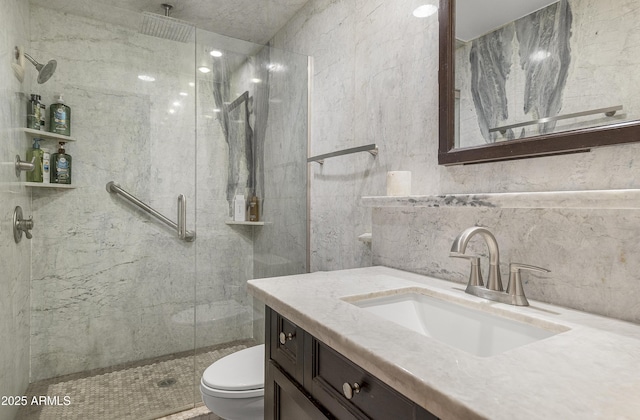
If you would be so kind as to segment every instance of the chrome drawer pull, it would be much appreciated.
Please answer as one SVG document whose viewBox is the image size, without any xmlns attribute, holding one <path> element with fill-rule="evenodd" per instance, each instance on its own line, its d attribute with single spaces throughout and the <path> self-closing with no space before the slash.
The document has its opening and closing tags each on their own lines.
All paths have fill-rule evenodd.
<svg viewBox="0 0 640 420">
<path fill-rule="evenodd" d="M 284 345 L 288 341 L 290 341 L 295 337 L 295 333 L 290 333 L 286 334 L 283 332 L 282 331 L 279 335 L 279 340 L 280 344 Z"/>
<path fill-rule="evenodd" d="M 344 383 L 342 389 L 343 387 L 343 393 L 346 398 L 350 400 L 353 398 L 354 394 L 358 394 L 360 391 L 361 387 L 358 383 L 354 383 L 353 386 L 348 383 Z"/>
</svg>

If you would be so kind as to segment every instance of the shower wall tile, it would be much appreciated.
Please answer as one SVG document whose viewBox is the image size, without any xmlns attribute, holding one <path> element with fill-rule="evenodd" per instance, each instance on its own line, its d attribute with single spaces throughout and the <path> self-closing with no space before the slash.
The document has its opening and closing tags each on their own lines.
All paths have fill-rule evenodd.
<svg viewBox="0 0 640 420">
<path fill-rule="evenodd" d="M 25 160 L 25 152 L 31 143 L 25 134 L 15 129 L 26 125 L 26 96 L 31 90 L 31 78 L 26 77 L 22 84 L 15 76 L 11 66 L 15 46 L 21 46 L 29 50 L 28 30 L 29 26 L 28 3 L 18 0 L 0 0 L 0 7 L 3 11 L 0 27 L 0 57 L 3 57 L 3 64 L 0 69 L 0 159 L 3 163 L 0 167 L 0 254 L 2 258 L 0 264 L 0 376 L 0 397 L 23 395 L 29 382 L 29 271 L 31 242 L 23 236 L 23 240 L 17 245 L 14 241 L 12 230 L 12 217 L 15 206 L 22 206 L 25 218 L 31 216 L 31 208 L 28 189 L 18 184 L 12 164 L 17 153 Z M 0 420 L 9 420 L 14 419 L 18 406 L 0 405 Z M 24 68 L 27 76 L 35 74 L 35 68 Z M 20 178 L 25 179 L 23 173 Z"/>
<path fill-rule="evenodd" d="M 313 56 L 313 90 L 311 100 L 311 156 L 374 143 L 378 145 L 380 152 L 376 159 L 366 153 L 344 156 L 326 160 L 324 165 L 311 164 L 311 271 L 339 269 L 371 265 L 370 247 L 357 240 L 358 236 L 371 230 L 371 210 L 359 207 L 359 197 L 370 192 L 374 195 L 384 194 L 386 171 L 407 170 L 413 172 L 414 186 L 430 185 L 437 176 L 437 167 L 429 162 L 436 162 L 436 150 L 425 145 L 437 140 L 437 67 L 438 63 L 437 18 L 419 20 L 411 17 L 412 1 L 354 0 L 326 1 L 312 0 L 274 37 L 274 46 Z"/>
</svg>

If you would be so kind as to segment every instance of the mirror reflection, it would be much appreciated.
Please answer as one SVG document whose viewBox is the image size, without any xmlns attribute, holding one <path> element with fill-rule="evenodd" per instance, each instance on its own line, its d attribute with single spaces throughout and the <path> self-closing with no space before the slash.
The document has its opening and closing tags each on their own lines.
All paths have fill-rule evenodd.
<svg viewBox="0 0 640 420">
<path fill-rule="evenodd" d="M 612 124 L 640 119 L 640 100 L 634 91 L 640 84 L 640 74 L 637 70 L 640 60 L 640 2 L 625 0 L 604 1 L 600 0 L 456 0 L 455 82 L 455 148 L 464 148 Z"/>
</svg>

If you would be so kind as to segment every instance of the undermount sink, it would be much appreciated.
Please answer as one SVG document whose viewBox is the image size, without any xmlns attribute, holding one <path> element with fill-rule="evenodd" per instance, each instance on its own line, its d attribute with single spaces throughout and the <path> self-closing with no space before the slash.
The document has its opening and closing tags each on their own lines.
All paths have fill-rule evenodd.
<svg viewBox="0 0 640 420">
<path fill-rule="evenodd" d="M 490 357 L 511 349 L 535 342 L 553 336 L 568 329 L 559 325 L 552 325 L 548 329 L 469 307 L 416 292 L 408 292 L 380 297 L 359 300 L 355 298 L 347 299 L 350 303 L 378 316 L 446 344 L 480 357 Z"/>
</svg>

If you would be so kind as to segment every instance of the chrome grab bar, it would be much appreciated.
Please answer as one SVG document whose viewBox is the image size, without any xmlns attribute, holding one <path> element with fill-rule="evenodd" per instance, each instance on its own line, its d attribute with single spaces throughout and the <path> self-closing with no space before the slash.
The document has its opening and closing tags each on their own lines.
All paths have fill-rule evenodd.
<svg viewBox="0 0 640 420">
<path fill-rule="evenodd" d="M 492 128 L 489 129 L 489 132 L 501 131 L 499 132 L 504 135 L 508 129 L 517 128 L 526 126 L 558 121 L 560 120 L 598 114 L 603 114 L 607 117 L 611 117 L 615 115 L 617 111 L 623 110 L 623 105 L 612 106 L 612 107 L 596 109 L 557 116 L 543 118 L 539 119 L 515 124 Z"/>
<path fill-rule="evenodd" d="M 193 242 L 195 239 L 195 233 L 186 229 L 186 198 L 182 193 L 178 197 L 178 222 L 177 224 L 137 198 L 121 188 L 119 185 L 112 181 L 111 181 L 106 184 L 106 188 L 109 193 L 118 194 L 130 202 L 156 218 L 171 228 L 177 231 L 179 238 L 187 242 Z"/>
<path fill-rule="evenodd" d="M 324 159 L 343 155 L 361 152 L 368 152 L 375 157 L 378 155 L 378 148 L 376 144 L 370 144 L 363 146 L 357 147 L 335 152 L 329 153 L 308 158 L 306 162 L 317 162 L 322 165 L 324 163 Z"/>
</svg>

